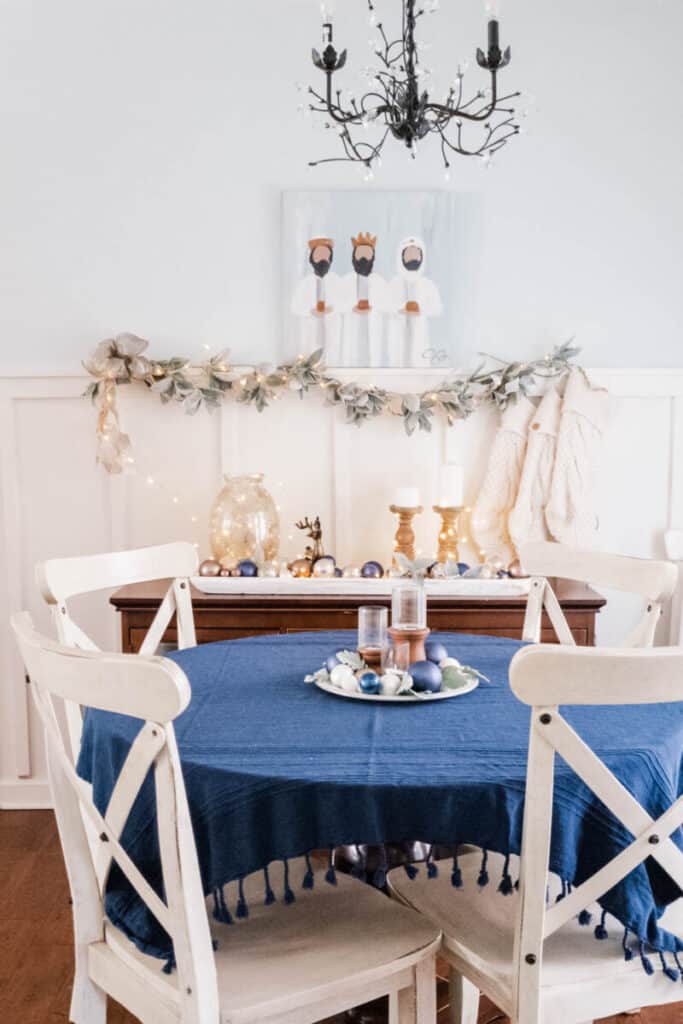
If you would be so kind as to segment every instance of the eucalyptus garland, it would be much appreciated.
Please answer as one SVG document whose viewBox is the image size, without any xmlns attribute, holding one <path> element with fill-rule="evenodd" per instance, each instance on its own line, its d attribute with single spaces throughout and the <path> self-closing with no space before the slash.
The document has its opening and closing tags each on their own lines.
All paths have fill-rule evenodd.
<svg viewBox="0 0 683 1024">
<path fill-rule="evenodd" d="M 263 411 L 285 391 L 297 392 L 301 397 L 312 391 L 324 391 L 328 405 L 344 407 L 347 422 L 358 425 L 385 414 L 401 418 L 408 436 L 417 430 L 431 431 L 435 417 L 442 416 L 451 425 L 470 416 L 476 409 L 490 402 L 501 410 L 518 396 L 536 392 L 540 379 L 566 374 L 580 350 L 569 341 L 540 360 L 509 363 L 489 356 L 471 373 L 455 373 L 424 393 L 402 393 L 360 383 L 342 381 L 327 373 L 321 350 L 275 367 L 264 365 L 248 368 L 233 367 L 227 349 L 197 365 L 188 359 L 154 360 L 145 355 L 150 343 L 129 333 L 101 342 L 84 367 L 95 379 L 84 392 L 98 407 L 98 460 L 111 472 L 121 472 L 131 440 L 121 431 L 116 402 L 117 387 L 137 383 L 158 394 L 162 403 L 178 402 L 187 414 L 194 415 L 200 408 L 215 409 L 227 398 Z"/>
</svg>

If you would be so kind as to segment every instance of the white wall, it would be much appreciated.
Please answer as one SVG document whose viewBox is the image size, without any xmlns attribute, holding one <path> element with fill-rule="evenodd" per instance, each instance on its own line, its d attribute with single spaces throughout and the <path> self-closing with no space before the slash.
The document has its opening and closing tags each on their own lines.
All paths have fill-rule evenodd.
<svg viewBox="0 0 683 1024">
<path fill-rule="evenodd" d="M 239 362 L 274 354 L 279 338 L 279 197 L 282 187 L 357 187 L 361 182 L 354 168 L 336 165 L 308 173 L 307 159 L 336 151 L 334 143 L 294 114 L 298 99 L 293 82 L 317 80 L 308 52 L 320 35 L 316 0 L 194 0 L 4 0 L 0 7 L 0 290 L 0 366 L 42 371 L 48 366 L 75 370 L 96 339 L 128 329 L 154 340 L 158 352 L 198 353 L 202 343 L 231 346 Z M 680 243 L 683 232 L 681 101 L 683 70 L 674 53 L 683 32 L 683 5 L 677 0 L 507 0 L 502 11 L 503 38 L 513 45 L 513 62 L 503 81 L 535 94 L 537 111 L 528 121 L 529 134 L 508 147 L 491 173 L 465 159 L 455 163 L 452 186 L 468 196 L 469 300 L 463 364 L 480 349 L 514 357 L 544 353 L 550 344 L 576 333 L 589 366 L 666 366 L 679 364 L 683 302 Z M 472 59 L 485 34 L 482 0 L 442 0 L 442 11 L 422 23 L 435 48 L 428 55 L 444 88 L 459 59 Z M 390 148 L 375 187 L 442 187 L 437 150 L 426 144 L 415 166 L 400 147 Z M 349 44 L 348 85 L 356 85 L 358 69 L 370 62 L 365 0 L 339 0 L 338 40 Z M 395 23 L 400 0 L 377 0 L 389 23 Z"/>
</svg>

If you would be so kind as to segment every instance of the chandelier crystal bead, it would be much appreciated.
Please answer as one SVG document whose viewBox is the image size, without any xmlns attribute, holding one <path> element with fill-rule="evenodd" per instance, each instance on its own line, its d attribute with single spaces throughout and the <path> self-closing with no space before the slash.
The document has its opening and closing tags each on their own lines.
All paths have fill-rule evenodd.
<svg viewBox="0 0 683 1024">
<path fill-rule="evenodd" d="M 309 111 L 323 114 L 337 126 L 343 155 L 310 161 L 310 166 L 333 162 L 356 162 L 369 169 L 378 163 L 380 154 L 389 137 L 402 142 L 414 157 L 418 141 L 432 135 L 438 140 L 444 167 L 447 172 L 452 154 L 484 158 L 486 162 L 520 130 L 511 102 L 521 96 L 518 91 L 499 96 L 498 73 L 510 63 L 511 48 L 501 48 L 497 3 L 489 4 L 487 48 L 476 50 L 476 64 L 490 75 L 490 87 L 476 91 L 470 99 L 464 99 L 464 84 L 467 62 L 458 63 L 446 99 L 436 102 L 428 91 L 433 72 L 421 62 L 421 53 L 427 47 L 417 42 L 416 29 L 420 18 L 439 9 L 439 0 L 402 0 L 402 34 L 391 42 L 372 0 L 368 0 L 370 21 L 380 37 L 370 44 L 379 62 L 379 67 L 365 68 L 363 72 L 368 80 L 368 91 L 357 100 L 348 92 L 336 87 L 335 75 L 346 66 L 347 50 L 337 51 L 334 41 L 333 4 L 322 3 L 322 50 L 312 49 L 313 64 L 325 75 L 325 87 L 321 92 L 309 86 Z M 466 141 L 465 135 L 474 125 L 482 130 L 477 142 Z M 380 128 L 376 142 L 368 138 L 369 128 Z M 356 127 L 361 129 L 361 138 L 351 133 Z"/>
</svg>

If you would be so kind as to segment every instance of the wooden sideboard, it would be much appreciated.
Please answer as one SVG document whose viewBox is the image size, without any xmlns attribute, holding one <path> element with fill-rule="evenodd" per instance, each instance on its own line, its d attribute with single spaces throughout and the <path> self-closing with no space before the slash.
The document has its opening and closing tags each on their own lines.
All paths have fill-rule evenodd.
<svg viewBox="0 0 683 1024">
<path fill-rule="evenodd" d="M 268 597 L 240 595 L 207 595 L 192 588 L 192 596 L 198 644 L 261 634 L 286 633 L 331 629 L 356 628 L 358 606 L 369 603 L 390 605 L 390 599 L 364 596 L 362 592 L 355 596 L 272 595 Z M 488 598 L 442 597 L 429 598 L 428 623 L 433 631 L 447 631 L 520 638 L 526 603 L 526 596 Z M 123 652 L 137 652 L 168 585 L 167 581 L 124 586 L 112 595 L 111 602 L 121 615 L 122 647 Z M 552 582 L 577 644 L 594 645 L 596 616 L 606 602 L 603 597 L 585 585 L 561 580 Z M 543 642 L 556 642 L 555 632 L 544 614 L 542 633 Z M 168 643 L 175 642 L 175 627 L 173 622 L 164 639 Z"/>
</svg>

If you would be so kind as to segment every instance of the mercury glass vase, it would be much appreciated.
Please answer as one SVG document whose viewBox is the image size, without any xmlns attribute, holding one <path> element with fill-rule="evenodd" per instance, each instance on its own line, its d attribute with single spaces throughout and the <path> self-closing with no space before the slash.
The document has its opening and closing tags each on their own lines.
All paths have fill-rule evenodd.
<svg viewBox="0 0 683 1024">
<path fill-rule="evenodd" d="M 272 561 L 277 558 L 280 534 L 279 518 L 274 499 L 263 484 L 263 473 L 239 476 L 225 476 L 225 484 L 215 501 L 210 515 L 210 544 L 214 558 L 226 564 L 235 565 L 242 559 L 251 559 L 259 563 Z"/>
</svg>

